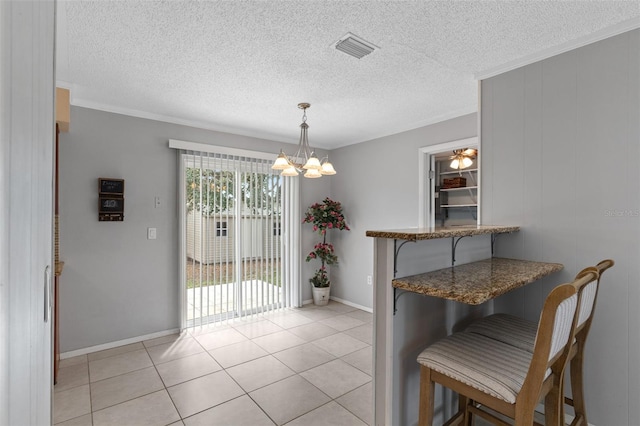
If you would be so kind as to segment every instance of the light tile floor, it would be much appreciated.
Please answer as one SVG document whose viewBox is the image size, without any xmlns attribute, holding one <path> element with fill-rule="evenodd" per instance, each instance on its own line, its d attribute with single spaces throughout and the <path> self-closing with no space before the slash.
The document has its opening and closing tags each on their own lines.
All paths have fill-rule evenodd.
<svg viewBox="0 0 640 426">
<path fill-rule="evenodd" d="M 227 426 L 294 425 L 371 425 L 373 421 L 372 386 L 372 314 L 332 301 L 326 307 L 317 307 L 312 305 L 241 319 L 178 335 L 168 336 L 63 360 L 54 394 L 54 423 L 60 425 L 223 425 Z"/>
</svg>

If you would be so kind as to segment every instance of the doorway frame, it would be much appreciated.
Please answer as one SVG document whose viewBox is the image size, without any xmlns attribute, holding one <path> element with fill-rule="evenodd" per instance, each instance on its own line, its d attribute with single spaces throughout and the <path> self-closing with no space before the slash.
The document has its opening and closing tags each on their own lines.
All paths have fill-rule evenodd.
<svg viewBox="0 0 640 426">
<path fill-rule="evenodd" d="M 436 154 L 463 148 L 473 147 L 478 150 L 477 172 L 478 180 L 478 190 L 477 225 L 481 224 L 481 167 L 480 162 L 481 148 L 480 139 L 477 135 L 469 138 L 461 139 L 418 148 L 419 168 L 419 187 L 418 226 L 421 228 L 431 228 L 435 227 L 435 220 L 433 196 L 435 189 L 434 177 L 432 172 Z"/>
<path fill-rule="evenodd" d="M 0 148 L 0 290 L 0 424 L 51 424 L 53 419 L 52 410 L 53 385 L 52 296 L 53 256 L 55 106 L 55 1 L 48 0 L 39 2 L 0 2 L 0 133 L 3 139 Z"/>
<path fill-rule="evenodd" d="M 281 182 L 283 193 L 281 202 L 285 203 L 289 208 L 283 207 L 280 225 L 282 230 L 282 272 L 282 295 L 278 307 L 298 307 L 302 306 L 300 279 L 300 230 L 301 226 L 300 213 L 300 197 L 299 180 L 291 177 L 285 177 Z M 185 151 L 204 152 L 248 158 L 273 160 L 277 154 L 265 152 L 199 143 L 173 139 L 169 139 L 169 148 L 177 149 L 178 189 L 178 200 L 184 200 L 186 187 L 185 170 Z M 181 281 L 186 274 L 186 256 L 180 255 L 178 283 L 180 288 L 179 307 L 181 329 L 188 328 L 187 321 L 185 284 Z M 180 246 L 180 253 L 186 254 L 186 240 L 185 236 L 186 224 L 186 215 L 179 202 L 177 208 L 178 224 L 178 235 Z"/>
</svg>

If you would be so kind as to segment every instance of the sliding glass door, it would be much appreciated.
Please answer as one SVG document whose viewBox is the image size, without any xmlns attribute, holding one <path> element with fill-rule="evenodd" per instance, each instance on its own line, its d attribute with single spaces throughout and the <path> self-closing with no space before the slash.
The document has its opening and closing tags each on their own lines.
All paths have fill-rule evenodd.
<svg viewBox="0 0 640 426">
<path fill-rule="evenodd" d="M 184 326 L 191 327 L 282 307 L 283 303 L 283 265 L 282 216 L 284 204 L 282 178 L 271 170 L 271 160 L 207 153 L 182 153 L 181 158 L 181 196 L 183 205 L 181 269 L 183 274 L 184 292 L 182 311 Z"/>
</svg>

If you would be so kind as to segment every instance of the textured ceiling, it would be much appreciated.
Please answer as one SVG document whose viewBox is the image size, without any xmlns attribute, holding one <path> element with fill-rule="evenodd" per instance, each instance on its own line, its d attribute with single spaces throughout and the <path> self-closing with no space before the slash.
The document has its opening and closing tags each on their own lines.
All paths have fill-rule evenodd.
<svg viewBox="0 0 640 426">
<path fill-rule="evenodd" d="M 640 1 L 316 1 L 58 1 L 57 83 L 72 90 L 72 104 L 292 143 L 297 143 L 301 113 L 296 106 L 300 101 L 312 103 L 308 111 L 309 137 L 312 146 L 335 148 L 403 131 L 477 110 L 477 83 L 473 75 L 606 31 L 613 27 L 636 27 L 640 21 Z M 336 41 L 349 31 L 381 48 L 359 60 L 333 49 Z"/>
</svg>

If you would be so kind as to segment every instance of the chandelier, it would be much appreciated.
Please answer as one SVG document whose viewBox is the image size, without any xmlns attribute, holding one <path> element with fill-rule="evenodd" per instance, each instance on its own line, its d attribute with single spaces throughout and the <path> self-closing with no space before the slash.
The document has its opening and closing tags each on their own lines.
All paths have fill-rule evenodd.
<svg viewBox="0 0 640 426">
<path fill-rule="evenodd" d="M 472 160 L 476 158 L 477 154 L 477 149 L 466 148 L 460 149 L 453 150 L 454 155 L 450 157 L 452 161 L 449 168 L 460 170 L 468 167 L 474 164 Z"/>
<path fill-rule="evenodd" d="M 275 170 L 282 170 L 281 176 L 296 176 L 300 173 L 304 172 L 304 177 L 309 178 L 319 178 L 323 175 L 333 175 L 337 173 L 328 159 L 326 156 L 320 161 L 310 146 L 308 140 L 308 129 L 306 109 L 310 107 L 310 103 L 299 103 L 297 107 L 303 110 L 302 122 L 300 126 L 301 130 L 297 151 L 293 156 L 288 156 L 281 150 L 272 167 Z"/>
</svg>

